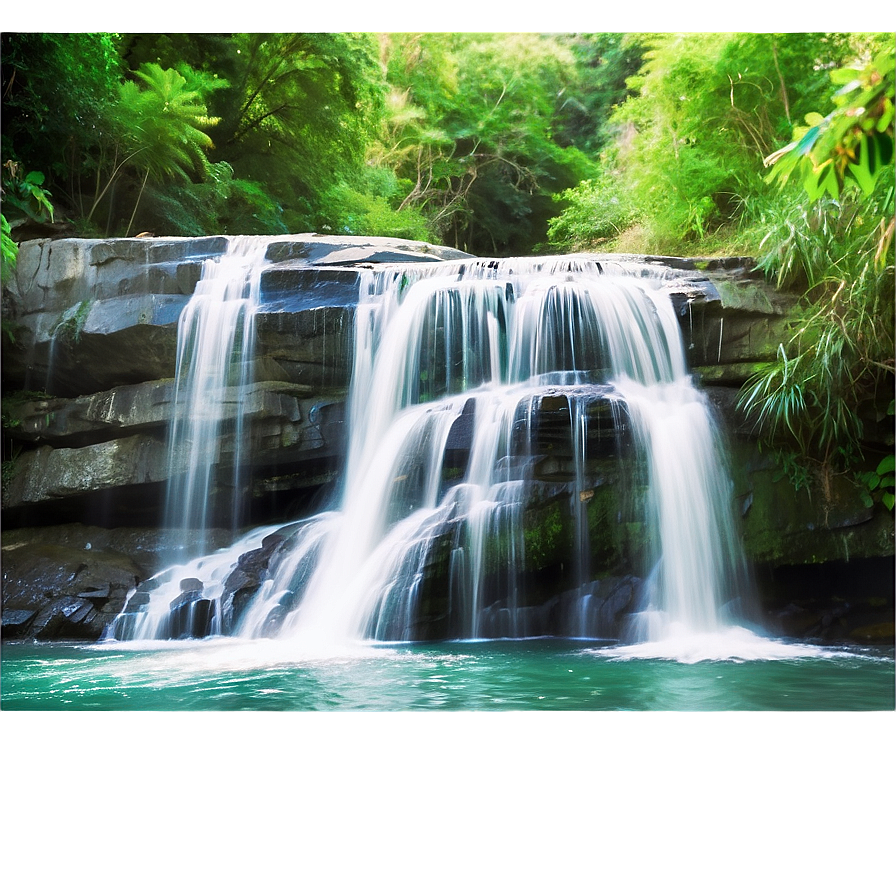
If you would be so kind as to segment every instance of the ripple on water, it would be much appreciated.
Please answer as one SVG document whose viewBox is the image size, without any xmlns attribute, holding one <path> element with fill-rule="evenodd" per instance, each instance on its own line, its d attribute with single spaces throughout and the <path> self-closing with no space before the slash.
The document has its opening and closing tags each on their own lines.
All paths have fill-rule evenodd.
<svg viewBox="0 0 896 896">
<path fill-rule="evenodd" d="M 3 645 L 3 709 L 208 710 L 350 710 L 354 711 L 469 710 L 878 710 L 894 708 L 894 663 L 892 650 L 823 647 L 760 637 L 743 629 L 730 629 L 720 635 L 677 637 L 649 644 L 585 646 L 578 642 L 504 642 L 390 646 L 359 644 L 335 652 L 307 651 L 286 642 L 213 639 L 201 642 L 152 643 L 152 650 L 134 645 L 67 646 Z"/>
</svg>

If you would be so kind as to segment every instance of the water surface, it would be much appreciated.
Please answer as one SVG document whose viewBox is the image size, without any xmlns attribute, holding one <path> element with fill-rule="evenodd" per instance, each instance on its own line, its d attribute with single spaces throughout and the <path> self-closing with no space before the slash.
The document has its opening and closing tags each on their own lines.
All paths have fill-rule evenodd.
<svg viewBox="0 0 896 896">
<path fill-rule="evenodd" d="M 2 710 L 260 710 L 275 711 L 542 710 L 662 710 L 687 711 L 796 710 L 829 711 L 894 710 L 894 653 L 893 649 L 823 648 L 769 640 L 768 658 L 712 659 L 698 647 L 672 658 L 661 649 L 646 650 L 548 639 L 498 642 L 464 642 L 434 645 L 360 646 L 332 655 L 301 652 L 290 642 L 211 639 L 199 642 L 144 642 L 136 644 L 74 645 L 7 644 L 2 649 Z"/>
</svg>

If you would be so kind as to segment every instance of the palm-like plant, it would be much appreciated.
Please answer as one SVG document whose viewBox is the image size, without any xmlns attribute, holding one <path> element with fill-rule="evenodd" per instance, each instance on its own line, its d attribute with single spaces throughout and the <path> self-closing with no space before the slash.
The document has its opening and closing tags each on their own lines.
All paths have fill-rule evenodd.
<svg viewBox="0 0 896 896">
<path fill-rule="evenodd" d="M 203 176 L 208 164 L 206 153 L 213 145 L 206 131 L 219 120 L 208 116 L 203 93 L 210 85 L 199 81 L 195 73 L 187 70 L 190 80 L 181 72 L 149 62 L 133 74 L 141 81 L 127 81 L 120 85 L 118 99 L 112 114 L 114 132 L 116 136 L 115 159 L 112 172 L 103 190 L 99 192 L 88 217 L 92 215 L 105 194 L 123 171 L 130 168 L 143 173 L 142 181 L 126 232 L 130 231 L 139 203 L 148 180 L 160 181 L 174 179 L 190 181 L 193 176 Z M 214 86 L 225 86 L 225 82 L 219 81 Z"/>
</svg>

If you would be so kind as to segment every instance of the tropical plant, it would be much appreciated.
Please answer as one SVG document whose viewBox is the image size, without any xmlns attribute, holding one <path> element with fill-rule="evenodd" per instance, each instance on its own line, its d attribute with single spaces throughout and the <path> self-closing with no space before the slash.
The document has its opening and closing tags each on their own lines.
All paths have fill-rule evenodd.
<svg viewBox="0 0 896 896">
<path fill-rule="evenodd" d="M 742 220 L 743 203 L 773 193 L 763 178 L 762 160 L 791 135 L 793 121 L 830 97 L 831 89 L 825 68 L 841 59 L 847 39 L 841 34 L 643 34 L 644 66 L 627 84 L 634 93 L 612 112 L 610 123 L 616 134 L 612 152 L 602 151 L 602 177 L 616 182 L 615 195 L 624 196 L 631 213 L 630 226 L 637 229 L 636 250 L 680 254 L 703 251 L 735 239 Z M 574 192 L 566 196 L 572 210 L 580 200 L 584 208 L 591 202 L 586 190 L 580 198 Z"/>
<path fill-rule="evenodd" d="M 4 163 L 3 190 L 3 201 L 7 209 L 11 208 L 19 213 L 20 218 L 40 222 L 53 221 L 54 211 L 49 195 L 43 186 L 45 179 L 44 173 L 37 171 L 31 171 L 23 176 L 21 164 L 10 159 Z"/>
<path fill-rule="evenodd" d="M 197 84 L 198 76 L 184 67 L 186 75 L 173 69 L 163 69 L 158 64 L 149 63 L 133 74 L 142 82 L 126 81 L 119 86 L 118 99 L 111 113 L 114 141 L 111 169 L 104 187 L 98 191 L 88 215 L 89 220 L 108 191 L 123 172 L 132 169 L 144 175 L 125 232 L 129 232 L 148 180 L 162 181 L 169 179 L 188 181 L 205 173 L 206 152 L 214 145 L 206 132 L 217 120 L 208 116 L 206 105 Z M 215 86 L 225 86 L 216 81 Z"/>
<path fill-rule="evenodd" d="M 894 264 L 892 239 L 894 196 L 893 164 L 877 169 L 871 164 L 893 143 L 892 60 L 878 56 L 872 62 L 831 73 L 835 85 L 856 74 L 835 97 L 835 110 L 826 119 L 810 114 L 812 137 L 806 129 L 796 129 L 797 139 L 770 158 L 784 200 L 759 217 L 759 224 L 766 231 L 758 264 L 783 287 L 803 289 L 804 301 L 789 344 L 780 348 L 778 361 L 758 372 L 742 391 L 739 405 L 763 426 L 768 440 L 790 439 L 804 455 L 817 458 L 826 466 L 836 463 L 852 466 L 861 459 L 867 421 L 884 417 L 882 409 L 891 398 L 896 366 L 894 344 Z M 784 186 L 792 173 L 801 174 L 803 190 L 797 192 Z M 839 143 L 829 140 L 836 133 Z"/>
</svg>

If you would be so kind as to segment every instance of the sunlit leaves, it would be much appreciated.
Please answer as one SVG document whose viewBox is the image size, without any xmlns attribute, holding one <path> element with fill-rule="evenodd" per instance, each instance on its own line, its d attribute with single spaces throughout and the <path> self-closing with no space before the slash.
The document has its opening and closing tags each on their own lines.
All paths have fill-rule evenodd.
<svg viewBox="0 0 896 896">
<path fill-rule="evenodd" d="M 817 112 L 806 116 L 807 128 L 795 128 L 793 142 L 766 157 L 765 164 L 773 167 L 767 179 L 784 183 L 792 176 L 799 176 L 810 198 L 815 199 L 826 193 L 837 199 L 845 183 L 854 183 L 866 194 L 870 194 L 881 174 L 894 163 L 894 70 L 896 66 L 892 46 L 863 66 L 838 69 L 831 73 L 831 82 L 842 87 L 833 95 L 834 110 L 823 119 Z"/>
<path fill-rule="evenodd" d="M 134 166 L 146 171 L 156 178 L 174 177 L 187 179 L 202 172 L 205 153 L 214 144 L 206 132 L 217 120 L 208 116 L 206 103 L 197 90 L 190 88 L 185 77 L 173 69 L 162 69 L 158 64 L 150 63 L 134 73 L 141 83 L 126 81 L 120 85 L 116 116 L 125 150 Z"/>
</svg>

